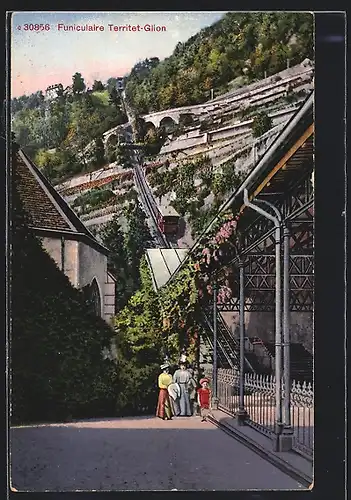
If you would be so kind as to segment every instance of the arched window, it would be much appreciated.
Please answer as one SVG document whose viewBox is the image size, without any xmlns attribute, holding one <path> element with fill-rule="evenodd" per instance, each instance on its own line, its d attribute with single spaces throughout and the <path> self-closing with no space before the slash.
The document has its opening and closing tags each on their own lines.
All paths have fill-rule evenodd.
<svg viewBox="0 0 351 500">
<path fill-rule="evenodd" d="M 96 279 L 94 278 L 91 284 L 91 295 L 92 305 L 94 309 L 95 314 L 98 316 L 102 315 L 101 314 L 101 300 L 99 288 Z"/>
<path fill-rule="evenodd" d="M 101 300 L 100 293 L 96 278 L 94 278 L 91 284 L 86 286 L 85 286 L 83 290 L 88 304 L 89 304 L 92 309 L 92 310 L 97 316 L 101 316 Z"/>
</svg>

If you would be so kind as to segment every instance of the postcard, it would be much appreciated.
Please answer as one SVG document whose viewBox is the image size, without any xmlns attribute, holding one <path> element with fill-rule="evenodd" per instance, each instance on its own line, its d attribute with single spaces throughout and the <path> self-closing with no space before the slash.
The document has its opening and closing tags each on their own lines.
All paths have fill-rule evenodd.
<svg viewBox="0 0 351 500">
<path fill-rule="evenodd" d="M 10 185 L 12 230 L 10 361 L 10 483 L 12 491 L 57 491 L 306 490 L 313 484 L 314 421 L 313 359 L 314 355 L 314 130 L 314 13 L 285 11 L 239 12 L 211 11 L 115 12 L 17 11 L 8 14 L 11 37 L 9 52 Z"/>
</svg>

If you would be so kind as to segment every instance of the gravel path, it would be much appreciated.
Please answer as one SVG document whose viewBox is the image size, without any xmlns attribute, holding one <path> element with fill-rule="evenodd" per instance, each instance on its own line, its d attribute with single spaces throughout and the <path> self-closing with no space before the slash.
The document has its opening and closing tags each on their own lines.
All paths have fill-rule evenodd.
<svg viewBox="0 0 351 500">
<path fill-rule="evenodd" d="M 198 417 L 179 417 L 167 422 L 153 417 L 130 418 L 86 421 L 68 424 L 56 424 L 13 428 L 10 433 L 11 445 L 11 485 L 19 491 L 134 490 L 202 490 L 273 489 L 305 489 L 301 485 L 250 450 L 209 423 L 202 423 Z"/>
</svg>

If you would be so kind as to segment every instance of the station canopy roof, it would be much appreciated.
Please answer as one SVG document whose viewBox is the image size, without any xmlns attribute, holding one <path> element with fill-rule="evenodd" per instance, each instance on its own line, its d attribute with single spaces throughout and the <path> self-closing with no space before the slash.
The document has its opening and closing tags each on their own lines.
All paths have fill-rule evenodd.
<svg viewBox="0 0 351 500">
<path fill-rule="evenodd" d="M 166 283 L 186 257 L 188 250 L 187 248 L 158 248 L 156 249 L 147 249 L 146 254 L 147 260 L 151 273 L 154 288 L 156 292 Z"/>
</svg>

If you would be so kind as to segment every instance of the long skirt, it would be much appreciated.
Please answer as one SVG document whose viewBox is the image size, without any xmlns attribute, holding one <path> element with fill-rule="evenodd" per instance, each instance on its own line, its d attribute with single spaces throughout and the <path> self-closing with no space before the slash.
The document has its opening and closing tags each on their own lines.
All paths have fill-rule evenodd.
<svg viewBox="0 0 351 500">
<path fill-rule="evenodd" d="M 170 395 L 169 398 L 170 404 L 172 415 L 177 415 L 177 413 L 179 413 L 177 402 L 177 400 L 174 400 Z"/>
<path fill-rule="evenodd" d="M 180 383 L 180 397 L 178 401 L 179 409 L 179 416 L 191 416 L 192 414 L 190 405 L 190 401 L 189 394 L 187 388 L 188 387 L 184 384 Z"/>
<path fill-rule="evenodd" d="M 160 389 L 159 392 L 158 403 L 157 405 L 156 416 L 161 418 L 164 419 L 171 419 L 172 415 L 172 412 L 168 393 L 167 389 Z"/>
</svg>

